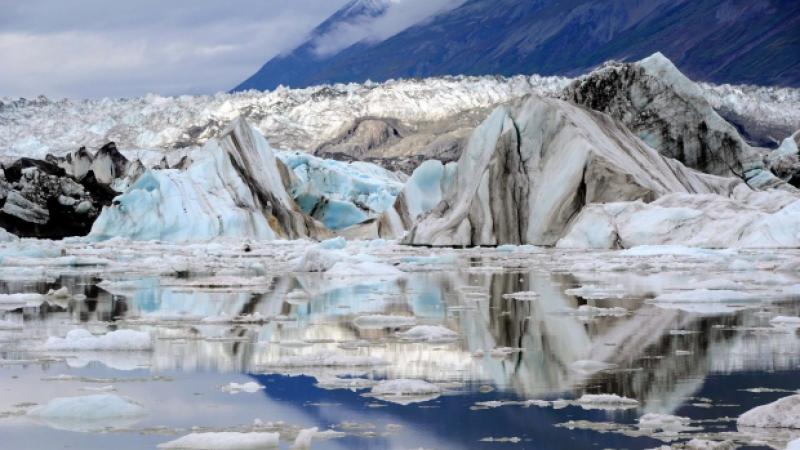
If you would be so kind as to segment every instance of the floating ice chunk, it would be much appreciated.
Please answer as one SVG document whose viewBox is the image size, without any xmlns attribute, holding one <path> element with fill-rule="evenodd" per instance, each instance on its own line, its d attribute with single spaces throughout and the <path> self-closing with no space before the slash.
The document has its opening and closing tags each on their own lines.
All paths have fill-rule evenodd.
<svg viewBox="0 0 800 450">
<path fill-rule="evenodd" d="M 784 328 L 792 330 L 800 328 L 800 317 L 778 316 L 770 320 L 770 324 L 776 327 L 780 328 Z"/>
<path fill-rule="evenodd" d="M 312 440 L 318 431 L 318 427 L 312 427 L 314 428 L 303 429 L 299 432 L 293 444 L 292 449 L 301 450 L 311 449 Z"/>
<path fill-rule="evenodd" d="M 615 364 L 606 363 L 601 361 L 587 360 L 579 360 L 570 364 L 570 368 L 578 372 L 585 373 L 592 373 L 613 368 Z"/>
<path fill-rule="evenodd" d="M 397 335 L 403 339 L 416 341 L 439 342 L 450 342 L 458 339 L 458 333 L 440 325 L 417 325 L 407 331 L 397 333 Z"/>
<path fill-rule="evenodd" d="M 200 450 L 258 450 L 266 448 L 277 448 L 279 444 L 279 433 L 259 432 L 251 432 L 247 433 L 235 432 L 210 432 L 206 433 L 192 433 L 175 440 L 157 445 L 158 448 L 167 449 Z"/>
<path fill-rule="evenodd" d="M 800 450 L 800 439 L 795 439 L 787 444 L 787 446 L 785 450 Z"/>
<path fill-rule="evenodd" d="M 689 291 L 673 292 L 659 295 L 649 302 L 654 303 L 707 302 L 730 302 L 735 303 L 750 302 L 759 300 L 758 296 L 748 293 L 739 291 L 727 290 L 694 289 Z"/>
<path fill-rule="evenodd" d="M 6 320 L 0 320 L 0 330 L 4 331 L 15 330 L 19 330 L 23 329 L 23 324 Z"/>
<path fill-rule="evenodd" d="M 490 354 L 493 357 L 500 358 L 504 358 L 514 353 L 522 352 L 522 348 L 502 347 L 493 348 Z"/>
<path fill-rule="evenodd" d="M 580 317 L 601 317 L 620 316 L 624 316 L 628 314 L 628 310 L 626 308 L 618 307 L 602 308 L 604 307 L 597 307 L 589 305 L 581 305 L 571 313 Z"/>
<path fill-rule="evenodd" d="M 690 247 L 682 245 L 639 245 L 620 251 L 619 254 L 625 256 L 680 256 L 702 258 L 716 257 L 724 253 L 719 251 Z"/>
<path fill-rule="evenodd" d="M 71 297 L 69 290 L 65 287 L 61 287 L 61 288 L 56 290 L 52 290 L 52 289 L 48 291 L 47 295 L 56 299 L 67 299 Z"/>
<path fill-rule="evenodd" d="M 745 285 L 728 279 L 718 278 L 700 281 L 691 281 L 689 285 L 691 289 L 723 290 L 729 290 L 733 291 L 742 289 Z"/>
<path fill-rule="evenodd" d="M 16 236 L 8 232 L 4 229 L 0 227 L 0 243 L 11 242 L 15 242 L 19 240 L 20 239 Z"/>
<path fill-rule="evenodd" d="M 739 427 L 780 428 L 800 428 L 800 395 L 792 395 L 780 399 L 774 402 L 751 409 L 740 416 L 737 421 Z"/>
<path fill-rule="evenodd" d="M 369 255 L 354 255 L 346 260 L 337 262 L 327 271 L 327 277 L 350 277 L 373 276 L 383 276 L 393 278 L 401 276 L 403 272 L 391 265 L 377 261 L 377 259 Z"/>
<path fill-rule="evenodd" d="M 323 241 L 318 244 L 318 247 L 322 249 L 335 250 L 340 250 L 345 248 L 348 242 L 342 237 L 337 237 Z"/>
<path fill-rule="evenodd" d="M 505 294 L 501 297 L 508 299 L 523 300 L 534 300 L 539 298 L 539 294 L 533 291 L 522 291 L 518 292 Z"/>
<path fill-rule="evenodd" d="M 248 382 L 240 384 L 241 383 L 232 382 L 220 388 L 223 391 L 231 394 L 246 393 L 255 393 L 260 391 L 265 387 L 255 382 Z"/>
<path fill-rule="evenodd" d="M 372 387 L 371 394 L 384 400 L 401 404 L 407 404 L 432 400 L 441 394 L 441 389 L 436 385 L 423 380 L 413 379 L 396 379 L 382 381 Z"/>
<path fill-rule="evenodd" d="M 268 367 L 279 368 L 327 367 L 366 367 L 384 365 L 388 363 L 380 358 L 367 356 L 353 355 L 329 351 L 306 355 L 300 355 L 285 357 L 277 361 L 267 364 Z"/>
<path fill-rule="evenodd" d="M 586 285 L 579 288 L 569 289 L 565 290 L 565 294 L 594 300 L 614 298 L 623 298 L 626 293 L 624 286 L 620 285 L 612 286 L 596 286 Z"/>
<path fill-rule="evenodd" d="M 416 318 L 412 316 L 384 315 L 376 315 L 360 316 L 354 319 L 353 324 L 360 329 L 371 329 L 394 328 L 406 327 L 413 326 L 416 322 Z"/>
<path fill-rule="evenodd" d="M 38 307 L 47 301 L 47 297 L 45 295 L 32 293 L 19 293 L 15 294 L 0 294 L 0 310 L 8 310 L 26 307 Z"/>
<path fill-rule="evenodd" d="M 638 406 L 639 404 L 638 400 L 619 396 L 615 394 L 585 394 L 574 402 L 585 409 L 595 409 L 610 410 L 634 408 Z"/>
<path fill-rule="evenodd" d="M 112 394 L 97 394 L 88 396 L 55 398 L 51 400 L 45 405 L 34 408 L 28 412 L 28 416 L 43 420 L 49 425 L 55 428 L 80 431 L 100 430 L 108 427 L 115 428 L 127 426 L 135 422 L 146 414 L 146 410 L 140 405 L 129 399 Z"/>
<path fill-rule="evenodd" d="M 689 431 L 697 428 L 690 426 L 690 419 L 685 417 L 677 416 L 666 414 L 648 413 L 639 418 L 638 423 L 639 429 L 653 433 L 659 431 L 668 435 L 673 435 L 685 431 Z"/>
<path fill-rule="evenodd" d="M 307 249 L 297 261 L 294 270 L 298 272 L 324 272 L 330 269 L 338 262 L 349 257 L 346 253 L 336 250 L 329 250 L 323 249 L 316 245 Z"/>
<path fill-rule="evenodd" d="M 50 337 L 45 344 L 45 349 L 57 351 L 67 350 L 90 351 L 143 351 L 152 349 L 152 341 L 149 333 L 145 332 L 130 330 L 120 330 L 109 332 L 103 335 L 96 336 L 84 329 L 74 329 L 67 333 L 66 338 Z"/>
<path fill-rule="evenodd" d="M 511 443 L 515 444 L 523 441 L 521 438 L 514 436 L 510 437 L 485 437 L 478 440 L 481 442 L 486 442 L 507 443 Z"/>
</svg>

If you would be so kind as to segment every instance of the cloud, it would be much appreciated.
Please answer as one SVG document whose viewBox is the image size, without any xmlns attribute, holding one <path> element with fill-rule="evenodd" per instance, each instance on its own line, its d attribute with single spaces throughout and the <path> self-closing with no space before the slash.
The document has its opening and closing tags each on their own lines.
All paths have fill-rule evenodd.
<svg viewBox="0 0 800 450">
<path fill-rule="evenodd" d="M 67 97 L 139 96 L 149 92 L 170 95 L 189 93 L 210 93 L 230 89 L 251 74 L 269 58 L 301 43 L 311 29 L 343 5 L 347 0 L 241 0 L 234 2 L 202 0 L 138 0 L 134 2 L 120 2 L 104 0 L 26 0 L 2 6 L 3 12 L 0 16 L 0 96 L 17 97 L 34 97 L 41 94 L 56 98 Z"/>
<path fill-rule="evenodd" d="M 329 32 L 316 38 L 314 42 L 314 52 L 320 56 L 328 56 L 359 42 L 380 42 L 396 34 L 441 12 L 452 9 L 464 3 L 465 0 L 384 0 L 390 2 L 387 11 L 383 14 L 375 18 L 366 16 L 337 26 Z"/>
</svg>

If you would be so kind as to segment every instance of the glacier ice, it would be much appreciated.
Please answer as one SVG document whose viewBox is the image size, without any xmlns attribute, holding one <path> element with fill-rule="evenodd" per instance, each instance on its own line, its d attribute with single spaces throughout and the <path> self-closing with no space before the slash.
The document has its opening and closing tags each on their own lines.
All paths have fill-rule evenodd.
<svg viewBox="0 0 800 450">
<path fill-rule="evenodd" d="M 476 129 L 458 163 L 453 180 L 440 204 L 412 228 L 403 242 L 418 245 L 440 245 L 555 244 L 562 236 L 569 222 L 586 204 L 630 200 L 650 200 L 671 192 L 710 193 L 729 194 L 737 184 L 736 180 L 712 176 L 688 169 L 677 161 L 663 157 L 634 136 L 618 122 L 603 114 L 592 112 L 560 100 L 531 96 L 512 105 L 498 108 Z"/>
<path fill-rule="evenodd" d="M 406 177 L 373 164 L 362 162 L 344 162 L 320 158 L 301 152 L 282 151 L 275 154 L 295 175 L 291 180 L 288 191 L 305 213 L 319 220 L 330 229 L 337 230 L 360 223 L 368 219 L 376 217 L 391 207 L 403 186 Z"/>
<path fill-rule="evenodd" d="M 153 240 L 176 241 L 204 240 L 220 237 L 250 237 L 269 240 L 279 238 L 323 237 L 327 234 L 323 226 L 301 212 L 284 187 L 282 174 L 274 154 L 266 140 L 243 119 L 236 119 L 218 140 L 209 141 L 202 149 L 192 152 L 190 165 L 185 170 L 175 169 L 148 170 L 122 195 L 116 198 L 113 205 L 104 209 L 92 228 L 90 238 L 100 240 L 121 237 L 138 240 Z"/>
<path fill-rule="evenodd" d="M 777 428 L 800 428 L 800 395 L 792 395 L 780 399 L 774 402 L 754 408 L 740 415 L 737 421 L 737 426 L 742 427 Z"/>
</svg>

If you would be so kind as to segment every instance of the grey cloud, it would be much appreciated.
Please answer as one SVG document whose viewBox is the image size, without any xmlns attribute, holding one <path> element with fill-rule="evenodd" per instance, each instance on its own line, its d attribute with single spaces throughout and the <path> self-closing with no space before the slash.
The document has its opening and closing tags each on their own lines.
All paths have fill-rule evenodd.
<svg viewBox="0 0 800 450">
<path fill-rule="evenodd" d="M 210 93 L 231 88 L 249 75 L 272 56 L 298 45 L 312 28 L 344 4 L 347 0 L 247 0 L 232 2 L 196 0 L 145 0 L 120 2 L 104 0 L 38 0 L 14 1 L 0 0 L 0 60 L 4 68 L 0 72 L 0 96 L 31 97 L 41 94 L 56 97 L 138 96 L 150 92 L 168 95 L 188 93 Z"/>
<path fill-rule="evenodd" d="M 413 25 L 425 20 L 439 13 L 457 7 L 466 0 L 388 0 L 390 5 L 386 13 L 376 18 L 365 18 L 359 21 L 339 25 L 328 33 L 315 39 L 314 50 L 320 56 L 330 55 L 361 41 L 378 42 L 386 39 Z"/>
</svg>

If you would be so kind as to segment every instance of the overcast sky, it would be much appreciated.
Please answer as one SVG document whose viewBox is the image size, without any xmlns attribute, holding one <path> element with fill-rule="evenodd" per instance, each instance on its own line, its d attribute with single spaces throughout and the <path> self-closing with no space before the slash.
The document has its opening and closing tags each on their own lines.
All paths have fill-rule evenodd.
<svg viewBox="0 0 800 450">
<path fill-rule="evenodd" d="M 347 2 L 346 0 L 119 0 L 0 0 L 0 96 L 31 97 L 42 94 L 52 97 L 138 96 L 148 92 L 165 94 L 208 93 L 230 89 L 253 73 L 271 57 L 300 43 L 311 29 Z"/>
<path fill-rule="evenodd" d="M 54 98 L 141 96 L 146 93 L 169 95 L 211 93 L 228 90 L 247 78 L 272 57 L 294 48 L 305 40 L 312 29 L 349 1 L 347 0 L 0 0 L 0 96 L 31 98 L 41 94 Z M 443 9 L 455 6 L 464 0 L 385 0 L 391 3 L 389 11 L 378 20 L 360 21 L 336 28 L 329 35 L 314 42 L 319 55 L 330 54 L 362 39 L 377 40 L 384 39 Z"/>
</svg>

